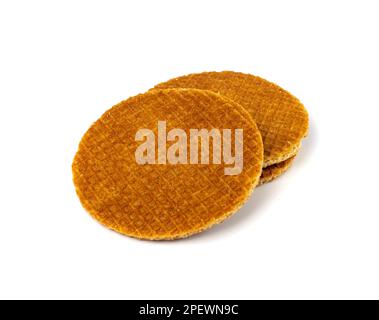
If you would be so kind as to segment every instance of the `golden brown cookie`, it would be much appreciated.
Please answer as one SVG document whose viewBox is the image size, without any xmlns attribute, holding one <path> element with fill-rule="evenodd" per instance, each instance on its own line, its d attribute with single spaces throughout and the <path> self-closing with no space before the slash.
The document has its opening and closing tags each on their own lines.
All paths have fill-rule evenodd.
<svg viewBox="0 0 379 320">
<path fill-rule="evenodd" d="M 91 215 L 105 226 L 123 234 L 137 238 L 154 240 L 183 238 L 202 231 L 224 220 L 237 211 L 248 198 L 254 188 L 258 184 L 263 162 L 263 145 L 258 128 L 246 110 L 234 102 L 212 92 L 193 89 L 170 89 L 153 91 L 130 98 L 116 105 L 102 115 L 83 136 L 72 166 L 73 178 L 77 193 L 84 207 Z M 157 138 L 159 134 L 157 127 L 159 122 L 165 121 L 167 134 L 178 127 L 190 136 L 190 129 L 231 129 L 233 133 L 238 129 L 243 129 L 243 167 L 240 174 L 232 175 L 225 175 L 226 163 L 194 164 L 156 164 L 164 159 L 161 155 L 163 140 Z M 155 154 L 146 164 L 137 164 L 137 151 L 143 142 L 135 140 L 141 129 L 151 130 L 151 138 L 154 134 L 155 151 L 149 150 L 146 154 Z M 166 142 L 167 151 L 174 142 Z M 187 153 L 191 153 L 188 144 Z"/>
<path fill-rule="evenodd" d="M 293 157 L 281 162 L 267 167 L 262 170 L 262 173 L 260 178 L 259 185 L 269 182 L 278 177 L 288 170 L 292 164 L 295 158 L 295 156 L 293 156 Z"/>
<path fill-rule="evenodd" d="M 288 92 L 278 86 L 259 77 L 247 74 L 228 71 L 222 72 L 207 72 L 182 76 L 157 85 L 155 88 L 195 88 L 214 91 L 233 100 L 248 110 L 257 124 L 261 132 L 264 145 L 264 167 L 281 162 L 293 156 L 297 153 L 299 147 L 302 139 L 306 136 L 308 129 L 308 114 L 301 102 Z"/>
</svg>

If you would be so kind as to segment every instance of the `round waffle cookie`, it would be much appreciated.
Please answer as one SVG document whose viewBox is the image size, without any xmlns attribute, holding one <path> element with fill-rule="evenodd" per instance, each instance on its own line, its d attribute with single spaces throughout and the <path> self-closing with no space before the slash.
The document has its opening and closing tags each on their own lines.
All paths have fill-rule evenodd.
<svg viewBox="0 0 379 320">
<path fill-rule="evenodd" d="M 222 72 L 207 72 L 182 76 L 157 85 L 155 88 L 194 88 L 214 91 L 233 100 L 245 108 L 250 113 L 257 124 L 262 136 L 264 147 L 264 167 L 281 162 L 295 155 L 300 147 L 301 140 L 306 136 L 308 129 L 308 116 L 307 112 L 299 100 L 283 89 L 276 85 L 261 78 L 252 75 L 227 71 Z"/>
<path fill-rule="evenodd" d="M 269 182 L 276 178 L 282 174 L 289 169 L 293 162 L 295 158 L 295 156 L 292 157 L 279 163 L 271 165 L 263 169 L 262 172 L 259 183 L 259 185 Z"/>
<path fill-rule="evenodd" d="M 258 184 L 263 162 L 263 146 L 259 130 L 249 114 L 238 104 L 213 92 L 193 89 L 169 89 L 152 91 L 128 99 L 116 105 L 102 115 L 83 136 L 72 166 L 73 178 L 77 193 L 85 209 L 102 224 L 118 232 L 135 238 L 157 240 L 183 238 L 202 231 L 224 220 L 237 211 L 248 198 L 254 188 Z M 231 129 L 232 135 L 239 129 L 243 129 L 243 167 L 238 175 L 225 175 L 225 168 L 229 167 L 230 161 L 225 164 L 223 158 L 220 164 L 214 162 L 194 164 L 173 164 L 165 158 L 162 146 L 166 145 L 168 153 L 175 140 L 164 141 L 174 129 L 182 129 L 189 138 L 192 129 L 206 129 L 210 131 L 215 128 L 219 129 L 224 138 L 224 129 Z M 148 163 L 137 162 L 137 151 L 143 142 L 136 139 L 141 129 L 150 132 L 146 137 L 154 137 L 154 147 L 145 153 L 150 155 Z M 237 148 L 235 141 L 228 146 L 232 154 L 236 154 Z M 210 143 L 210 156 L 218 148 Z M 164 136 L 159 126 L 164 120 L 165 126 Z M 191 144 L 187 143 L 187 153 L 192 155 Z"/>
</svg>

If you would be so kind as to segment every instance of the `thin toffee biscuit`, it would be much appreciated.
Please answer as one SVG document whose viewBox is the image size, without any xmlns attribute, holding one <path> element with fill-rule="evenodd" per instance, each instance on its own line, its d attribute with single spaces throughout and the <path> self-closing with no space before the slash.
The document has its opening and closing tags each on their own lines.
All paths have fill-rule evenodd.
<svg viewBox="0 0 379 320">
<path fill-rule="evenodd" d="M 298 99 L 280 87 L 268 81 L 253 75 L 227 71 L 222 72 L 206 72 L 182 76 L 159 84 L 154 88 L 194 88 L 214 91 L 233 100 L 242 106 L 251 114 L 257 125 L 261 133 L 264 145 L 264 167 L 281 162 L 293 156 L 297 153 L 302 139 L 306 136 L 308 129 L 308 114 L 304 107 Z"/>
<path fill-rule="evenodd" d="M 89 129 L 82 138 L 72 166 L 73 178 L 77 193 L 84 207 L 94 218 L 107 227 L 125 235 L 142 239 L 158 240 L 182 238 L 202 231 L 224 220 L 236 212 L 248 198 L 259 181 L 263 162 L 263 145 L 260 133 L 255 123 L 247 111 L 236 103 L 213 92 L 193 89 L 170 89 L 166 90 L 156 90 L 130 98 L 116 105 L 102 115 Z M 141 143 L 135 140 L 136 132 L 143 128 L 148 128 L 158 136 L 157 122 L 165 120 L 168 131 L 179 127 L 189 134 L 190 129 L 220 129 L 243 130 L 243 169 L 239 175 L 225 175 L 225 164 L 137 164 L 136 159 L 136 150 Z"/>
</svg>

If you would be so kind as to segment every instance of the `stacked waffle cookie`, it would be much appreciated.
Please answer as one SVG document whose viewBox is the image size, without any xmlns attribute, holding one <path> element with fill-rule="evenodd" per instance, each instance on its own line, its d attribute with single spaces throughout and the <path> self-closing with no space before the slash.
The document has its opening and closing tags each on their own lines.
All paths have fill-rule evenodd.
<svg viewBox="0 0 379 320">
<path fill-rule="evenodd" d="M 74 182 L 77 193 L 84 208 L 97 220 L 105 226 L 120 233 L 140 239 L 157 240 L 169 240 L 187 237 L 207 229 L 236 213 L 252 194 L 256 186 L 274 179 L 290 167 L 308 130 L 308 114 L 299 100 L 278 86 L 256 76 L 232 72 L 207 72 L 179 77 L 160 84 L 147 92 L 121 102 L 104 113 L 89 129 L 82 138 L 72 166 Z M 210 149 L 203 153 L 204 141 L 208 142 Z M 201 140 L 203 133 L 208 133 L 207 140 Z"/>
<path fill-rule="evenodd" d="M 172 79 L 157 85 L 155 88 L 194 88 L 213 91 L 236 102 L 248 111 L 256 123 L 260 131 L 264 145 L 264 156 L 263 169 L 261 183 L 270 181 L 282 174 L 290 167 L 301 145 L 301 141 L 306 135 L 308 131 L 308 114 L 304 107 L 299 100 L 288 92 L 276 85 L 259 77 L 247 74 L 227 71 L 223 72 L 207 72 L 188 75 Z"/>
</svg>

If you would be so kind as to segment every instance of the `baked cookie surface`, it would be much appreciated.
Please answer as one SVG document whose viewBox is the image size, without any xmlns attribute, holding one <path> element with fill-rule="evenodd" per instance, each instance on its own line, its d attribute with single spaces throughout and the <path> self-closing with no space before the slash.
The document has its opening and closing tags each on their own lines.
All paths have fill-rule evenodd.
<svg viewBox="0 0 379 320">
<path fill-rule="evenodd" d="M 281 175 L 288 170 L 291 166 L 296 156 L 294 156 L 290 158 L 279 163 L 271 165 L 263 169 L 259 183 L 259 185 L 269 182 L 275 179 Z"/>
<path fill-rule="evenodd" d="M 119 103 L 106 112 L 91 126 L 82 139 L 72 165 L 73 178 L 77 193 L 85 209 L 97 220 L 105 226 L 122 234 L 141 239 L 160 240 L 182 238 L 202 231 L 224 220 L 238 210 L 248 198 L 259 181 L 263 162 L 263 146 L 260 133 L 255 123 L 246 110 L 234 102 L 212 92 L 193 89 L 170 89 L 166 90 L 154 90 L 128 99 Z M 243 169 L 239 175 L 225 175 L 225 164 L 167 164 L 136 163 L 136 151 L 142 142 L 136 140 L 136 133 L 141 129 L 147 128 L 153 132 L 155 137 L 160 136 L 156 124 L 160 121 L 166 121 L 167 131 L 179 128 L 188 133 L 194 128 L 211 130 L 213 128 L 236 130 L 243 129 Z M 157 149 L 158 140 L 155 145 L 155 154 L 160 153 Z M 174 142 L 166 142 L 168 147 Z"/>
<path fill-rule="evenodd" d="M 246 109 L 252 116 L 256 123 L 261 133 L 264 145 L 264 167 L 281 162 L 293 156 L 297 153 L 302 139 L 306 136 L 308 129 L 308 114 L 304 107 L 298 99 L 280 87 L 270 82 L 259 77 L 248 74 L 228 71 L 222 72 L 206 72 L 188 75 L 172 79 L 157 85 L 155 88 L 194 88 L 213 91 L 229 98 L 236 102 Z"/>
</svg>

